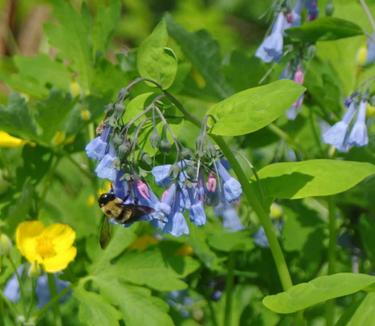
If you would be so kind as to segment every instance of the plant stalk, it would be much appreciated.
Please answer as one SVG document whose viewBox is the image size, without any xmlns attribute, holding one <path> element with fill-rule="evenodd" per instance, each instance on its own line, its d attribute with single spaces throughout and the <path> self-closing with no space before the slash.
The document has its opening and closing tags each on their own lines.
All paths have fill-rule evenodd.
<svg viewBox="0 0 375 326">
<path fill-rule="evenodd" d="M 332 196 L 328 199 L 329 221 L 328 219 L 329 229 L 329 237 L 328 260 L 328 274 L 332 274 L 335 273 L 336 249 L 337 228 L 336 227 L 335 205 Z M 327 326 L 333 326 L 335 317 L 335 302 L 333 299 L 327 302 L 326 315 Z"/>
<path fill-rule="evenodd" d="M 234 277 L 235 258 L 235 254 L 234 251 L 229 253 L 228 262 L 228 269 L 226 277 L 226 283 L 225 294 L 226 292 L 225 301 L 224 323 L 223 325 L 230 326 L 231 324 L 232 301 L 233 297 Z"/>
</svg>

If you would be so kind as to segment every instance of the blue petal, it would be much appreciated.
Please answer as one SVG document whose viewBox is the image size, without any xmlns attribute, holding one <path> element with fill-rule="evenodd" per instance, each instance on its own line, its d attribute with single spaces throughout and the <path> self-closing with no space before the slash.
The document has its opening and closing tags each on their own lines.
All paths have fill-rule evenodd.
<svg viewBox="0 0 375 326">
<path fill-rule="evenodd" d="M 152 174 L 154 177 L 156 184 L 162 187 L 167 187 L 171 182 L 170 174 L 172 165 L 168 164 L 169 165 L 162 165 L 153 167 L 152 172 Z"/>
<path fill-rule="evenodd" d="M 264 228 L 262 227 L 260 227 L 256 233 L 253 236 L 254 243 L 260 247 L 264 248 L 268 248 L 269 247 L 269 243 L 267 238 L 265 234 Z"/>
<path fill-rule="evenodd" d="M 224 195 L 226 200 L 230 203 L 239 199 L 242 193 L 242 189 L 241 185 L 237 180 L 232 177 L 225 181 L 224 184 Z"/>
<path fill-rule="evenodd" d="M 184 234 L 189 234 L 189 231 L 188 226 L 184 217 L 182 213 L 181 212 L 177 212 L 172 216 L 170 216 L 167 223 L 164 228 L 163 232 L 169 233 L 175 236 L 180 236 Z"/>
<path fill-rule="evenodd" d="M 224 227 L 233 231 L 238 231 L 243 229 L 244 228 L 237 213 L 236 209 L 232 206 L 231 205 L 226 207 L 225 208 L 221 214 L 223 218 L 223 225 Z"/>
<path fill-rule="evenodd" d="M 98 165 L 95 170 L 96 173 L 99 178 L 107 179 L 115 183 L 117 175 L 117 171 L 114 166 L 115 160 L 116 162 L 116 157 L 110 153 L 107 153 L 103 158 Z"/>
<path fill-rule="evenodd" d="M 41 308 L 49 302 L 51 298 L 50 291 L 48 284 L 48 278 L 47 274 L 43 274 L 42 276 L 38 277 L 36 287 L 36 292 L 38 300 L 38 308 Z M 59 293 L 63 290 L 69 286 L 69 282 L 63 281 L 58 278 L 56 274 L 53 275 L 56 287 L 57 293 Z M 63 303 L 65 299 L 66 301 L 67 296 L 63 296 L 59 301 Z"/>
<path fill-rule="evenodd" d="M 339 122 L 335 124 L 330 128 L 323 134 L 323 141 L 327 144 L 329 144 L 333 146 L 337 149 L 344 152 L 348 150 L 349 148 L 345 142 L 348 130 L 348 124 L 342 121 L 339 121 Z"/>
<path fill-rule="evenodd" d="M 357 119 L 353 127 L 349 137 L 349 145 L 356 146 L 366 146 L 368 143 L 368 138 L 367 127 L 365 122 L 366 114 L 366 110 L 367 102 L 363 101 L 361 101 Z"/>
<path fill-rule="evenodd" d="M 101 160 L 104 156 L 105 155 L 108 144 L 101 139 L 101 137 L 95 137 L 91 142 L 86 145 L 85 149 L 86 153 L 89 158 L 97 160 Z"/>
<path fill-rule="evenodd" d="M 198 226 L 204 225 L 206 222 L 206 216 L 202 202 L 198 202 L 194 204 L 193 204 L 190 209 L 190 218 L 193 223 Z"/>
<path fill-rule="evenodd" d="M 367 51 L 368 49 L 366 64 L 372 64 L 374 61 L 375 63 L 375 33 L 371 35 L 371 39 L 370 36 L 367 41 Z"/>
<path fill-rule="evenodd" d="M 17 303 L 20 299 L 20 289 L 17 277 L 15 273 L 14 273 L 10 279 L 8 281 L 5 286 L 3 293 L 6 298 L 10 301 L 14 303 Z M 19 275 L 22 274 L 23 268 L 23 264 L 20 266 L 17 271 Z M 21 270 L 20 268 L 22 266 Z"/>
</svg>

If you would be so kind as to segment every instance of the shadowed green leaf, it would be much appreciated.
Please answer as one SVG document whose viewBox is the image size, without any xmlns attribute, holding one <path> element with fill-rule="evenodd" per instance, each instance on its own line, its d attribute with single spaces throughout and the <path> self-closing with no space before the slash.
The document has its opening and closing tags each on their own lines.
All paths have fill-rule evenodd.
<svg viewBox="0 0 375 326">
<path fill-rule="evenodd" d="M 312 160 L 297 162 L 285 162 L 272 164 L 265 167 L 258 172 L 261 184 L 265 190 L 267 195 L 273 198 L 281 198 L 296 199 L 315 196 L 327 196 L 343 192 L 353 187 L 367 177 L 375 173 L 375 166 L 369 163 L 321 159 Z"/>
<path fill-rule="evenodd" d="M 221 232 L 213 234 L 208 237 L 208 242 L 211 247 L 217 250 L 226 252 L 235 251 L 249 251 L 255 247 L 252 241 L 251 236 L 249 232 L 245 232 L 239 231 L 241 232 Z"/>
<path fill-rule="evenodd" d="M 280 80 L 263 86 L 252 88 L 239 92 L 224 100 L 214 105 L 209 109 L 208 114 L 213 116 L 215 120 L 212 127 L 212 133 L 216 135 L 229 136 L 237 136 L 247 134 L 263 128 L 275 120 L 291 107 L 291 106 L 305 90 L 303 87 L 290 80 Z"/>
<path fill-rule="evenodd" d="M 278 313 L 291 313 L 308 308 L 316 304 L 324 302 L 331 299 L 355 293 L 359 291 L 364 290 L 375 283 L 375 277 L 364 274 L 341 273 L 319 277 L 307 283 L 303 283 L 293 286 L 288 290 L 279 294 L 266 296 L 263 300 L 263 304 L 269 309 Z"/>
</svg>

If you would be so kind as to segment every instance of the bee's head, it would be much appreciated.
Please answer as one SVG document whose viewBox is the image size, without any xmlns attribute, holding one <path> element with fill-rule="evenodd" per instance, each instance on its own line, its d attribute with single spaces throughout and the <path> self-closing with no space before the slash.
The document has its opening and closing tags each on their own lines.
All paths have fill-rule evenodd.
<svg viewBox="0 0 375 326">
<path fill-rule="evenodd" d="M 105 194 L 101 194 L 98 200 L 99 206 L 102 207 L 106 205 L 108 203 L 114 200 L 115 200 L 116 196 L 112 193 L 103 193 Z"/>
</svg>

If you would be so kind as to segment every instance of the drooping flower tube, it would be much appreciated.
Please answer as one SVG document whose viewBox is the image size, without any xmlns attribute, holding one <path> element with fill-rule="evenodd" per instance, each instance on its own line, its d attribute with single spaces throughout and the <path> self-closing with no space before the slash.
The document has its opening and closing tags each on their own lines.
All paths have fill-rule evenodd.
<svg viewBox="0 0 375 326">
<path fill-rule="evenodd" d="M 314 20 L 318 17 L 319 13 L 318 5 L 317 4 L 317 0 L 306 0 L 306 7 L 308 14 L 308 20 L 310 21 Z"/>
<path fill-rule="evenodd" d="M 305 94 L 302 94 L 287 112 L 287 116 L 289 120 L 295 120 L 298 114 L 303 103 L 304 95 Z M 304 81 L 304 73 L 301 66 L 298 66 L 298 67 L 294 73 L 293 80 L 298 84 L 303 85 Z"/>
<path fill-rule="evenodd" d="M 349 106 L 341 121 L 338 122 L 328 129 L 323 135 L 323 141 L 327 144 L 331 145 L 341 152 L 346 152 L 350 149 L 347 139 L 348 132 L 350 124 L 354 116 L 356 108 L 356 105 L 354 101 L 352 101 Z"/>
<path fill-rule="evenodd" d="M 101 134 L 95 138 L 90 142 L 86 145 L 85 150 L 88 157 L 99 161 L 102 160 L 109 149 L 109 136 L 111 131 L 111 127 L 106 127 Z"/>
<path fill-rule="evenodd" d="M 360 103 L 356 122 L 354 124 L 349 136 L 348 143 L 351 146 L 356 146 L 360 147 L 365 146 L 368 144 L 368 136 L 366 122 L 366 114 L 367 102 L 363 100 Z"/>
<path fill-rule="evenodd" d="M 288 23 L 283 12 L 279 12 L 273 25 L 271 33 L 264 39 L 262 43 L 257 50 L 255 55 L 264 62 L 269 63 L 273 61 L 277 62 L 282 57 L 283 51 L 283 36 L 284 30 L 288 27 Z"/>
</svg>

